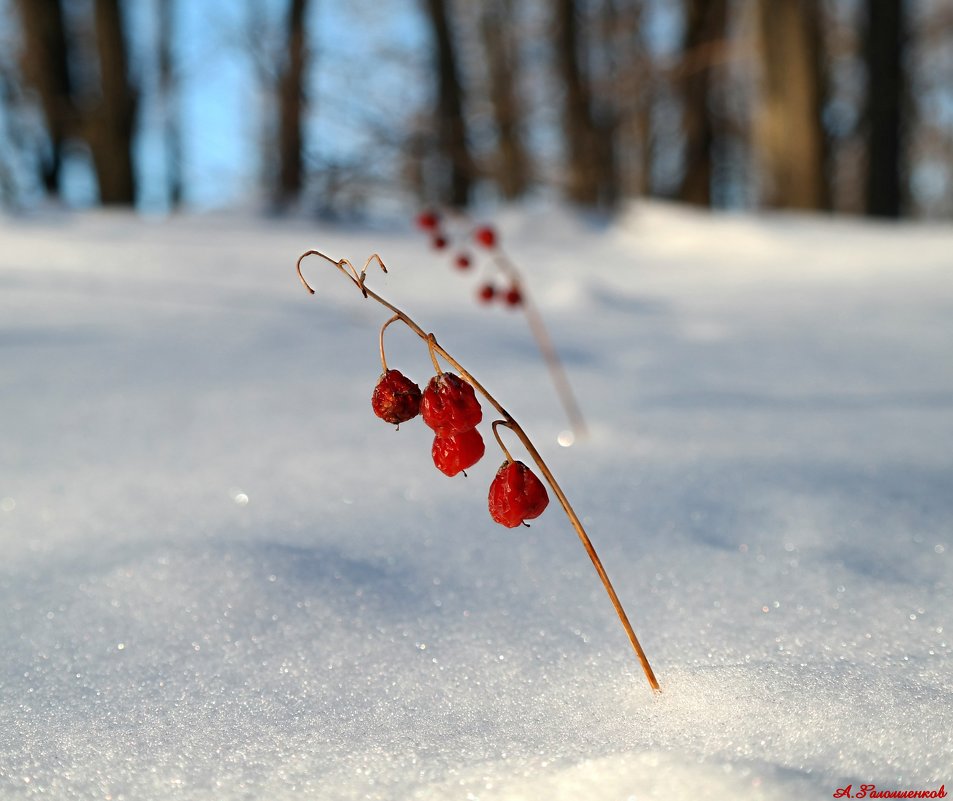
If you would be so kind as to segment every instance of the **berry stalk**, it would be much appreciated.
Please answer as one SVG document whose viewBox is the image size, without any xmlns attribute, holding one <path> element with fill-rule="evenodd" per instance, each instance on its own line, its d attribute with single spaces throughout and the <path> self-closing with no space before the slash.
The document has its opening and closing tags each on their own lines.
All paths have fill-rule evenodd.
<svg viewBox="0 0 953 801">
<path fill-rule="evenodd" d="M 503 419 L 505 425 L 516 435 L 554 493 L 583 545 L 613 605 L 650 685 L 655 692 L 660 691 L 660 686 L 617 594 L 599 557 L 579 518 L 544 460 L 521 426 L 491 394 L 449 353 L 440 346 L 433 334 L 425 332 L 413 319 L 365 285 L 366 270 L 375 259 L 384 273 L 388 271 L 378 254 L 372 254 L 367 260 L 359 273 L 348 259 L 335 260 L 318 250 L 308 250 L 299 257 L 297 263 L 297 273 L 302 283 L 310 294 L 316 294 L 303 275 L 301 267 L 302 261 L 309 256 L 317 256 L 333 265 L 353 283 L 366 298 L 370 298 L 391 311 L 394 316 L 387 324 L 400 320 L 428 345 L 432 355 L 436 353 L 455 369 L 460 376 L 485 398 Z"/>
</svg>

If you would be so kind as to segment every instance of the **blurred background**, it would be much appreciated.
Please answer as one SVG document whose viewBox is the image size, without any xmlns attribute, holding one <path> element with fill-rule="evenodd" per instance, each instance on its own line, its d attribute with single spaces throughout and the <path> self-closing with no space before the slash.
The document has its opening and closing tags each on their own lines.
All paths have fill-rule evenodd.
<svg viewBox="0 0 953 801">
<path fill-rule="evenodd" d="M 435 205 L 463 207 L 545 196 L 609 210 L 628 197 L 658 197 L 721 209 L 794 209 L 935 220 L 953 216 L 953 0 L 347 0 L 0 0 L 0 204 L 13 211 L 54 203 L 68 207 L 129 206 L 147 215 L 249 205 L 269 212 L 342 218 Z"/>
</svg>

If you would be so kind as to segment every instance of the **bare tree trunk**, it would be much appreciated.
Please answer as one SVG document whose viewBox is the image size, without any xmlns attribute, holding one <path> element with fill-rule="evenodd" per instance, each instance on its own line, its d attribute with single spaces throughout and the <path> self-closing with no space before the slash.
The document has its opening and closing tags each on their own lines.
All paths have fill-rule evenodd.
<svg viewBox="0 0 953 801">
<path fill-rule="evenodd" d="M 305 26 L 308 0 L 291 0 L 287 26 L 288 61 L 280 79 L 279 90 L 279 178 L 278 195 L 279 203 L 283 205 L 298 199 L 303 187 L 303 113 L 306 96 L 304 83 L 305 79 L 307 42 Z"/>
<path fill-rule="evenodd" d="M 183 193 L 181 132 L 176 111 L 178 83 L 173 52 L 173 44 L 176 34 L 174 20 L 177 4 L 174 0 L 162 0 L 158 3 L 159 19 L 158 48 L 159 78 L 163 117 L 166 174 L 167 178 L 169 207 L 174 210 L 181 205 Z"/>
<path fill-rule="evenodd" d="M 46 192 L 52 196 L 58 196 L 61 190 L 60 181 L 63 145 L 75 127 L 76 111 L 72 101 L 72 89 L 68 65 L 68 52 L 61 0 L 19 0 L 18 7 L 26 46 L 23 56 L 23 71 L 27 81 L 38 92 L 50 141 L 50 151 L 41 161 L 41 179 Z"/>
<path fill-rule="evenodd" d="M 85 119 L 85 126 L 99 186 L 101 204 L 133 205 L 135 199 L 135 182 L 132 158 L 132 148 L 137 102 L 137 96 L 129 81 L 127 52 L 119 0 L 95 0 L 94 10 L 97 50 L 99 55 L 101 103 L 91 108 Z"/>
<path fill-rule="evenodd" d="M 682 74 L 683 126 L 685 141 L 685 169 L 678 195 L 684 202 L 710 207 L 712 196 L 713 153 L 717 131 L 717 125 L 712 111 L 710 99 L 711 94 L 712 54 L 726 36 L 727 0 L 687 0 L 687 16 L 686 31 L 682 50 L 683 62 L 687 67 Z"/>
<path fill-rule="evenodd" d="M 654 90 L 651 85 L 645 88 L 643 103 L 638 112 L 635 125 L 640 146 L 638 179 L 633 188 L 638 195 L 648 197 L 653 195 L 653 165 L 655 161 L 655 138 L 652 125 L 655 101 Z"/>
<path fill-rule="evenodd" d="M 656 80 L 642 30 L 644 0 L 604 0 L 603 39 L 614 42 L 611 74 L 605 80 L 614 114 L 614 180 L 620 194 L 627 196 L 639 196 L 647 193 L 649 185 L 648 175 L 651 162 L 651 113 L 653 102 L 653 87 Z"/>
<path fill-rule="evenodd" d="M 498 0 L 486 4 L 480 21 L 489 78 L 489 93 L 497 130 L 497 160 L 495 172 L 495 179 L 504 197 L 511 200 L 520 197 L 527 189 L 530 178 L 529 160 L 522 137 L 520 105 L 517 88 L 517 59 L 512 31 L 513 25 L 513 14 L 510 0 Z"/>
<path fill-rule="evenodd" d="M 19 200 L 19 188 L 15 173 L 15 161 L 21 154 L 22 138 L 17 130 L 18 126 L 15 117 L 19 100 L 16 82 L 4 64 L 0 64 L 0 206 L 16 207 Z"/>
<path fill-rule="evenodd" d="M 761 35 L 760 58 L 764 83 L 764 95 L 759 114 L 756 134 L 767 185 L 765 200 L 768 206 L 801 209 L 830 209 L 830 190 L 827 178 L 828 140 L 823 127 L 822 114 L 826 93 L 826 76 L 822 29 L 823 12 L 819 0 L 757 0 L 758 23 Z"/>
<path fill-rule="evenodd" d="M 868 129 L 867 163 L 865 193 L 867 214 L 876 216 L 899 217 L 903 206 L 902 180 L 904 147 L 903 112 L 906 90 L 903 62 L 903 44 L 905 33 L 903 0 L 867 0 L 868 17 L 864 43 L 864 51 L 868 72 L 866 114 Z"/>
<path fill-rule="evenodd" d="M 619 167 L 617 161 L 617 138 L 619 130 L 620 110 L 624 101 L 619 86 L 622 74 L 621 66 L 624 54 L 615 39 L 625 16 L 621 13 L 617 0 L 603 0 L 599 5 L 599 36 L 592 38 L 597 42 L 604 42 L 606 63 L 601 83 L 594 86 L 593 76 L 589 76 L 592 129 L 592 137 L 595 153 L 594 157 L 598 187 L 598 204 L 611 208 L 617 204 L 619 192 Z M 634 39 L 630 46 L 637 46 Z"/>
<path fill-rule="evenodd" d="M 474 169 L 467 141 L 465 121 L 463 115 L 463 91 L 460 80 L 456 52 L 451 33 L 445 0 L 426 0 L 426 6 L 434 35 L 435 67 L 438 87 L 436 110 L 436 121 L 438 145 L 449 171 L 448 186 L 441 193 L 441 200 L 454 207 L 465 207 L 469 201 Z"/>
<path fill-rule="evenodd" d="M 556 66 L 565 95 L 563 114 L 563 125 L 566 150 L 567 184 L 566 188 L 569 199 L 577 203 L 594 205 L 598 199 L 598 192 L 592 138 L 591 102 L 586 81 L 583 75 L 579 57 L 579 28 L 575 0 L 555 0 Z"/>
</svg>

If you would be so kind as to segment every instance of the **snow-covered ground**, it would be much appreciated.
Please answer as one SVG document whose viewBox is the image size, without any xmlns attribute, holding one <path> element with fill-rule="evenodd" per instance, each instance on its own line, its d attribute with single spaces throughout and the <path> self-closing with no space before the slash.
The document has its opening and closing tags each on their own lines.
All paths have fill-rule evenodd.
<svg viewBox="0 0 953 801">
<path fill-rule="evenodd" d="M 828 798 L 845 785 L 953 791 L 953 229 L 790 218 L 710 217 L 646 204 L 605 226 L 557 210 L 508 212 L 498 220 L 506 248 L 523 269 L 567 366 L 592 432 L 569 449 L 556 444 L 566 422 L 521 316 L 473 303 L 474 279 L 459 275 L 413 231 L 343 229 L 214 216 L 154 223 L 108 213 L 0 220 L 0 799 L 153 799 L 793 799 Z M 555 504 L 529 529 L 505 530 L 486 515 L 486 489 L 502 458 L 483 424 L 489 453 L 464 479 L 443 477 L 430 462 L 430 431 L 417 419 L 395 431 L 372 415 L 368 398 L 380 372 L 376 331 L 387 315 L 325 264 L 305 262 L 318 295 L 307 296 L 293 272 L 297 255 L 311 246 L 361 262 L 378 250 L 391 273 L 371 272 L 367 283 L 416 318 L 523 422 L 586 524 L 665 690 L 653 697 L 579 540 Z M 423 384 L 432 372 L 426 349 L 411 333 L 388 329 L 388 361 Z"/>
</svg>

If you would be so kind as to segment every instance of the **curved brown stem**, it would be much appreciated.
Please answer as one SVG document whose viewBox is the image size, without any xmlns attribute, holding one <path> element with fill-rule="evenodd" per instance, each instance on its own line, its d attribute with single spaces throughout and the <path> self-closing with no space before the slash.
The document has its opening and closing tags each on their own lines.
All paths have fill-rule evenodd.
<svg viewBox="0 0 953 801">
<path fill-rule="evenodd" d="M 508 462 L 512 462 L 514 461 L 509 451 L 506 447 L 501 438 L 497 429 L 501 425 L 509 428 L 513 428 L 506 420 L 497 420 L 492 423 L 492 431 L 496 439 Z"/>
<path fill-rule="evenodd" d="M 379 336 L 379 347 L 383 373 L 387 373 L 388 369 L 386 360 L 384 344 L 384 333 L 388 326 L 400 319 L 398 315 L 395 314 L 382 325 Z"/>
<path fill-rule="evenodd" d="M 318 256 L 333 265 L 354 283 L 366 298 L 371 298 L 383 306 L 428 344 L 435 363 L 437 353 L 492 406 L 503 419 L 494 424 L 494 435 L 497 423 L 505 425 L 513 431 L 536 465 L 555 495 L 582 543 L 614 607 L 650 685 L 654 691 L 660 691 L 659 684 L 642 647 L 631 625 L 606 571 L 579 518 L 544 460 L 521 426 L 506 410 L 454 357 L 441 347 L 432 333 L 425 332 L 412 318 L 364 285 L 366 270 L 371 260 L 375 259 L 386 273 L 386 268 L 377 254 L 372 255 L 366 262 L 363 270 L 358 274 L 347 259 L 335 260 L 317 250 L 309 250 L 300 256 L 297 262 L 298 275 L 307 290 L 314 295 L 314 291 L 303 276 L 301 266 L 303 259 L 310 255 Z"/>
<path fill-rule="evenodd" d="M 437 341 L 432 333 L 426 336 L 429 354 L 435 369 L 435 375 L 440 375 L 443 371 L 437 359 L 436 353 L 437 351 Z"/>
</svg>

